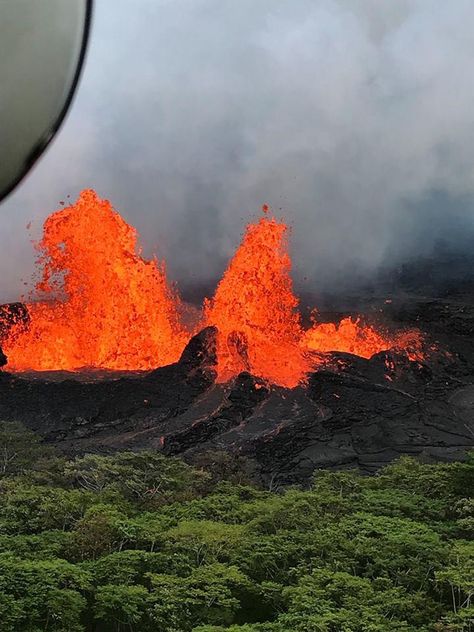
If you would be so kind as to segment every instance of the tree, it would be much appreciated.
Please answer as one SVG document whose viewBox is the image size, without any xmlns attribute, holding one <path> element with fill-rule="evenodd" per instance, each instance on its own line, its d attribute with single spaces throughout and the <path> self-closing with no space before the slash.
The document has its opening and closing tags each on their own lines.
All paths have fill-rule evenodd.
<svg viewBox="0 0 474 632">
<path fill-rule="evenodd" d="M 452 607 L 452 612 L 443 619 L 451 626 L 449 629 L 467 631 L 474 630 L 474 542 L 470 541 L 458 541 L 452 546 L 449 558 L 449 562 L 445 569 L 436 573 L 436 580 L 441 586 L 449 586 L 449 590 Z"/>
<path fill-rule="evenodd" d="M 388 579 L 378 579 L 373 581 L 342 572 L 334 572 L 322 570 L 314 570 L 312 574 L 301 579 L 297 587 L 290 587 L 285 591 L 288 602 L 288 612 L 280 616 L 278 621 L 296 632 L 305 632 L 311 630 L 326 632 L 337 632 L 343 630 L 354 632 L 419 632 L 424 629 L 421 623 L 426 612 L 433 615 L 433 604 L 422 594 L 411 595 L 403 588 L 394 586 Z"/>
<path fill-rule="evenodd" d="M 116 524 L 121 518 L 120 513 L 113 507 L 105 505 L 98 505 L 90 508 L 83 517 L 77 524 L 71 540 L 71 551 L 73 556 L 78 559 L 94 559 L 106 553 L 109 553 L 116 549 L 119 539 Z"/>
<path fill-rule="evenodd" d="M 50 447 L 43 445 L 40 441 L 39 436 L 24 427 L 20 423 L 0 421 L 0 476 L 15 474 L 22 472 L 37 465 L 39 460 L 50 458 L 54 455 L 54 450 Z"/>
<path fill-rule="evenodd" d="M 210 490 L 221 481 L 228 481 L 236 485 L 250 485 L 254 484 L 257 478 L 257 466 L 255 462 L 243 456 L 232 454 L 228 452 L 220 450 L 209 450 L 198 454 L 192 457 L 192 464 L 195 468 L 203 470 L 210 476 L 206 487 Z"/>
<path fill-rule="evenodd" d="M 177 630 L 184 632 L 190 631 L 196 626 L 202 623 L 216 624 L 220 623 L 227 624 L 231 623 L 234 615 L 241 605 L 237 595 L 249 586 L 249 581 L 237 568 L 220 564 L 212 564 L 195 569 L 187 578 L 178 578 L 170 576 L 149 574 L 153 603 L 151 617 L 158 630 L 165 632 L 173 632 Z"/>
<path fill-rule="evenodd" d="M 231 525 L 201 520 L 203 521 L 182 521 L 175 527 L 171 529 L 163 536 L 165 542 L 169 542 L 168 549 L 177 550 L 183 549 L 192 552 L 194 564 L 198 566 L 227 559 L 231 550 L 242 539 L 243 527 L 239 525 Z"/>
<path fill-rule="evenodd" d="M 208 476 L 203 472 L 198 472 L 179 459 L 169 458 L 155 452 L 142 451 L 137 453 L 129 452 L 117 453 L 111 456 L 103 456 L 92 454 L 77 458 L 66 465 L 65 472 L 72 484 L 95 493 L 111 488 L 131 500 L 152 505 L 160 505 L 175 500 L 183 500 L 197 496 L 201 482 Z"/>
<path fill-rule="evenodd" d="M 42 630 L 52 630 L 56 632 L 83 632 L 81 617 L 86 605 L 86 600 L 81 593 L 90 587 L 90 577 L 87 572 L 63 560 L 56 559 L 46 560 L 22 560 L 4 553 L 0 557 L 0 621 L 9 621 L 10 628 L 16 632 L 38 632 Z"/>
<path fill-rule="evenodd" d="M 94 609 L 94 614 L 96 619 L 101 622 L 101 632 L 108 630 L 118 632 L 125 630 L 134 630 L 136 625 L 141 632 L 151 629 L 148 615 L 148 611 L 150 604 L 150 596 L 148 591 L 143 586 L 135 585 L 116 585 L 108 584 L 99 587 L 96 593 Z"/>
<path fill-rule="evenodd" d="M 0 492 L 2 500 L 0 504 L 0 522 L 3 526 L 2 531 L 10 533 L 38 533 L 44 530 L 58 529 L 63 530 L 71 529 L 84 515 L 87 510 L 98 499 L 92 494 L 77 490 L 66 490 L 48 485 L 31 484 L 22 478 L 12 478 L 5 477 L 0 482 Z"/>
</svg>

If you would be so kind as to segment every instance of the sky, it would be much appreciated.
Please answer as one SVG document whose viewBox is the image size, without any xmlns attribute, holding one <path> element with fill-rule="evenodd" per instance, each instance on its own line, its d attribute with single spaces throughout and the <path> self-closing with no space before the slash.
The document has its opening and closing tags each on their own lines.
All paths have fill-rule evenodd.
<svg viewBox="0 0 474 632">
<path fill-rule="evenodd" d="M 30 240 L 40 235 L 42 222 L 64 200 L 74 200 L 82 189 L 92 187 L 138 229 L 145 254 L 165 258 L 170 278 L 183 288 L 212 282 L 222 274 L 247 222 L 257 217 L 264 202 L 291 224 L 291 246 L 296 284 L 306 290 L 343 287 L 388 265 L 429 254 L 442 243 L 470 252 L 474 238 L 474 3 L 470 0 L 395 0 L 96 0 L 90 45 L 79 89 L 64 125 L 41 160 L 16 191 L 0 205 L 0 300 L 15 300 L 32 277 L 34 255 Z"/>
</svg>

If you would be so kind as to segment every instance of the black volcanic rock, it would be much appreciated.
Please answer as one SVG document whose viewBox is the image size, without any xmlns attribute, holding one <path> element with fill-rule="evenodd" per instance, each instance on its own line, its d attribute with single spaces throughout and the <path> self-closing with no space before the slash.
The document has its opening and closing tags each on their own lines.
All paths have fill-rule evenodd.
<svg viewBox="0 0 474 632">
<path fill-rule="evenodd" d="M 172 429 L 163 439 L 163 448 L 166 454 L 179 454 L 195 448 L 220 436 L 235 427 L 241 425 L 244 421 L 269 395 L 269 389 L 259 380 L 244 372 L 237 377 L 220 401 L 218 407 L 212 412 L 203 417 L 195 419 L 192 423 L 179 430 Z"/>
<path fill-rule="evenodd" d="M 195 369 L 202 370 L 206 368 L 213 369 L 217 364 L 217 327 L 210 326 L 205 328 L 195 335 L 191 339 L 183 351 L 178 364 L 185 370 L 188 371 Z"/>
<path fill-rule="evenodd" d="M 326 353 L 324 367 L 309 376 L 307 384 L 291 389 L 277 387 L 245 372 L 226 384 L 216 383 L 216 328 L 206 328 L 191 340 L 177 363 L 147 373 L 99 381 L 92 375 L 53 381 L 38 375 L 26 377 L 0 373 L 0 419 L 20 421 L 69 454 L 91 451 L 107 452 L 126 449 L 156 449 L 191 460 L 206 451 L 223 450 L 255 459 L 263 480 L 285 484 L 308 480 L 315 468 L 358 468 L 365 472 L 372 472 L 401 454 L 416 455 L 428 460 L 449 460 L 461 458 L 474 444 L 474 340 L 455 332 L 450 349 L 449 314 L 457 319 L 458 307 L 448 304 L 446 322 L 436 321 L 431 307 L 417 315 L 414 307 L 398 310 L 402 321 L 412 309 L 411 320 L 433 319 L 433 329 L 426 332 L 440 335 L 425 363 L 415 362 L 395 352 L 384 352 L 367 359 L 345 353 Z M 390 308 L 395 316 L 398 307 L 391 304 Z"/>
<path fill-rule="evenodd" d="M 64 447 L 71 450 L 80 449 L 81 442 L 92 436 L 98 445 L 110 433 L 118 434 L 131 430 L 142 430 L 179 415 L 190 406 L 193 401 L 213 384 L 216 376 L 215 365 L 215 349 L 216 329 L 208 328 L 190 340 L 180 360 L 175 364 L 152 371 L 143 375 L 103 381 L 86 382 L 73 379 L 61 381 L 47 381 L 42 379 L 20 377 L 6 373 L 0 374 L 0 419 L 19 421 L 43 435 L 47 441 L 64 443 Z"/>
</svg>

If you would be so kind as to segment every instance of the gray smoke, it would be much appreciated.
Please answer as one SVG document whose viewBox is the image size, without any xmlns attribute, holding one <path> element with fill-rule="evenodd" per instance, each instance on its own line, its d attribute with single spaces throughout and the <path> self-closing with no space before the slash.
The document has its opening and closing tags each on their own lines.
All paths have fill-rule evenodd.
<svg viewBox="0 0 474 632">
<path fill-rule="evenodd" d="M 428 0 L 184 0 L 97 0 L 90 50 L 77 98 L 62 130 L 38 166 L 0 209 L 0 257 L 3 299 L 15 298 L 31 275 L 33 255 L 25 225 L 33 219 L 33 236 L 38 235 L 44 218 L 69 194 L 73 200 L 82 188 L 91 187 L 110 201 L 140 232 L 145 253 L 155 252 L 167 260 L 170 277 L 182 284 L 199 284 L 218 277 L 239 241 L 244 226 L 265 201 L 292 224 L 292 251 L 297 282 L 307 277 L 306 286 L 318 289 L 358 274 L 375 272 L 382 265 L 429 253 L 440 240 L 469 249 L 474 230 L 474 3 L 470 0 L 443 2 Z"/>
</svg>

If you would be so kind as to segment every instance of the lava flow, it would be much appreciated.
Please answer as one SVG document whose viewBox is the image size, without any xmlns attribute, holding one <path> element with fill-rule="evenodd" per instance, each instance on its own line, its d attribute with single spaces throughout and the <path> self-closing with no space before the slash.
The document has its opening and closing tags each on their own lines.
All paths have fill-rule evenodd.
<svg viewBox="0 0 474 632">
<path fill-rule="evenodd" d="M 107 201 L 102 200 L 90 189 L 81 194 L 76 204 L 53 213 L 45 222 L 43 238 L 38 244 L 41 278 L 28 305 L 29 323 L 14 325 L 1 345 L 8 358 L 7 370 L 80 370 L 86 367 L 119 370 L 156 368 L 176 361 L 193 331 L 187 331 L 180 320 L 181 304 L 179 297 L 167 282 L 164 265 L 155 259 L 146 260 L 137 253 L 137 232 L 123 220 Z M 218 380 L 225 381 L 245 370 L 276 384 L 293 388 L 318 366 L 318 355 L 330 351 L 343 351 L 369 358 L 375 353 L 392 348 L 401 350 L 412 359 L 421 357 L 421 334 L 411 331 L 389 336 L 356 319 L 344 318 L 338 325 L 316 322 L 307 330 L 303 328 L 290 275 L 291 262 L 287 245 L 287 226 L 268 215 L 268 208 L 264 207 L 265 215 L 249 226 L 212 299 L 205 301 L 201 325 L 216 325 L 218 329 Z"/>
<path fill-rule="evenodd" d="M 405 353 L 409 359 L 419 361 L 423 360 L 423 342 L 420 332 L 412 329 L 391 335 L 377 331 L 372 326 L 363 324 L 360 318 L 345 317 L 338 324 L 330 323 L 316 323 L 303 335 L 302 344 L 307 350 L 322 353 L 337 351 L 349 353 L 366 358 L 370 358 L 376 353 L 390 349 L 396 350 Z"/>
</svg>

